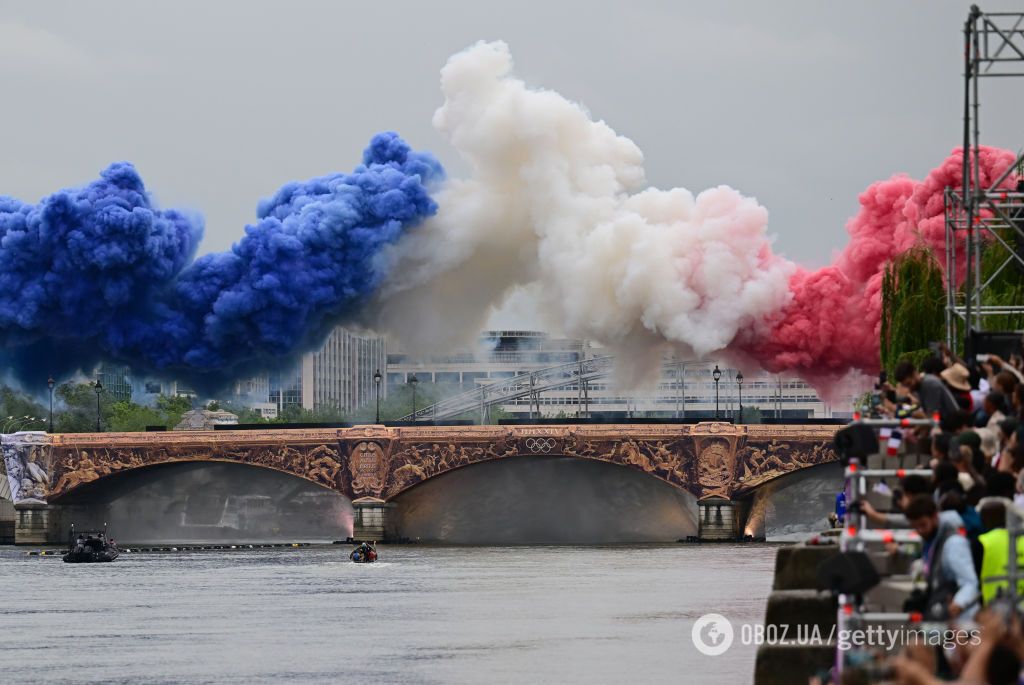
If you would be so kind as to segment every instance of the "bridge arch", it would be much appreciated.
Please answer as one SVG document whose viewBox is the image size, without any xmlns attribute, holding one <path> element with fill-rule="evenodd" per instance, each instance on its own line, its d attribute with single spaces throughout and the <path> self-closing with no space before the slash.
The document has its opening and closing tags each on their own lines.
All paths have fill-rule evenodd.
<svg viewBox="0 0 1024 685">
<path fill-rule="evenodd" d="M 461 544 L 536 544 L 654 542 L 671 542 L 697 534 L 696 498 L 686 490 L 643 471 L 619 464 L 558 454 L 520 456 L 484 461 L 451 469 L 410 486 L 391 498 L 393 526 L 400 536 L 415 540 Z"/>
<path fill-rule="evenodd" d="M 180 459 L 142 464 L 102 474 L 96 478 L 81 481 L 60 489 L 55 489 L 56 494 L 52 494 L 48 499 L 48 503 L 60 505 L 73 503 L 77 500 L 89 497 L 91 492 L 104 487 L 108 487 L 127 478 L 144 474 L 148 472 L 166 471 L 177 466 L 224 464 L 250 469 L 257 469 L 287 476 L 310 484 L 326 491 L 337 493 L 337 489 L 319 480 L 313 479 L 299 473 L 265 464 L 259 464 L 220 458 L 204 458 Z"/>
<path fill-rule="evenodd" d="M 73 522 L 81 530 L 109 523 L 111 533 L 121 541 L 148 542 L 160 540 L 185 541 L 215 540 L 250 541 L 292 539 L 333 541 L 351 536 L 354 514 L 351 500 L 335 490 L 283 470 L 223 460 L 181 460 L 149 465 L 108 475 L 79 486 L 52 501 L 60 515 L 59 528 L 65 532 Z"/>
<path fill-rule="evenodd" d="M 764 537 L 771 528 L 778 532 L 817 532 L 825 521 L 829 512 L 834 510 L 835 495 L 842 489 L 844 467 L 840 461 L 829 461 L 779 474 L 745 493 L 743 497 L 748 506 L 745 534 Z M 772 509 L 776 511 L 776 521 L 769 521 L 769 513 Z"/>
</svg>

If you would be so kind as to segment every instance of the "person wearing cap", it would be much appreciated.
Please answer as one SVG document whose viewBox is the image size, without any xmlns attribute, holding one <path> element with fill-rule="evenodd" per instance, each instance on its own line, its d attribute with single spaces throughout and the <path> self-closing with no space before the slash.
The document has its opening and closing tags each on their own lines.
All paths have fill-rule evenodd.
<svg viewBox="0 0 1024 685">
<path fill-rule="evenodd" d="M 956 363 L 943 370 L 939 375 L 946 387 L 950 391 L 961 408 L 967 411 L 972 411 L 973 401 L 971 396 L 970 373 L 968 369 L 963 365 L 959 363 Z"/>
</svg>

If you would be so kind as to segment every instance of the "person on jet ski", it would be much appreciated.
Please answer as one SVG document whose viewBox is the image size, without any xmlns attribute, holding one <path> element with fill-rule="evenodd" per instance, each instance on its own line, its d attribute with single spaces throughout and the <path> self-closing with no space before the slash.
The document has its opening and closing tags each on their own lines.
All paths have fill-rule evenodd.
<svg viewBox="0 0 1024 685">
<path fill-rule="evenodd" d="M 355 552 L 357 555 L 356 560 L 362 559 L 368 561 L 375 561 L 377 557 L 377 554 L 374 548 L 368 543 L 364 541 L 356 548 Z"/>
</svg>

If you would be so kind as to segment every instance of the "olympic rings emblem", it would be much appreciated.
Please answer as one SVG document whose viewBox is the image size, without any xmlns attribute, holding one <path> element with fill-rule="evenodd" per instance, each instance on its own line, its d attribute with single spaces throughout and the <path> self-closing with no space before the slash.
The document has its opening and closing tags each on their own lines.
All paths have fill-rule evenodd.
<svg viewBox="0 0 1024 685">
<path fill-rule="evenodd" d="M 537 453 L 547 454 L 553 451 L 557 444 L 555 438 L 545 437 L 538 438 L 532 437 L 526 439 L 524 444 L 530 452 Z"/>
</svg>

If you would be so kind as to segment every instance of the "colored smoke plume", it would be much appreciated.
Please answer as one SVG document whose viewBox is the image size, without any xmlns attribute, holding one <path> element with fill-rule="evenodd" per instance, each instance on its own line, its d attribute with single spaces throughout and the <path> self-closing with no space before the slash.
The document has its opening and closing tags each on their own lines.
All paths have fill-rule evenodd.
<svg viewBox="0 0 1024 685">
<path fill-rule="evenodd" d="M 89 186 L 58 192 L 35 205 L 0 197 L 0 343 L 7 351 L 16 375 L 52 370 L 66 373 L 88 368 L 101 358 L 125 362 L 138 369 L 188 379 L 200 387 L 213 388 L 244 372 L 271 365 L 317 343 L 330 329 L 364 303 L 384 277 L 371 257 L 437 209 L 427 187 L 444 176 L 440 164 L 430 155 L 414 152 L 394 133 L 377 134 L 364 154 L 363 164 L 349 174 L 335 174 L 285 186 L 258 206 L 258 220 L 228 252 L 204 255 L 190 264 L 202 232 L 201 220 L 176 211 L 156 209 L 133 166 L 127 163 L 114 164 Z"/>
<path fill-rule="evenodd" d="M 619 379 L 634 384 L 653 379 L 666 349 L 683 356 L 721 355 L 756 362 L 771 371 L 791 371 L 820 384 L 854 370 L 874 372 L 878 365 L 881 275 L 887 262 L 913 246 L 925 245 L 944 263 L 943 190 L 960 184 L 961 154 L 956 151 L 921 182 L 902 175 L 872 185 L 860 197 L 861 211 L 846 225 L 851 240 L 832 265 L 812 272 L 772 253 L 767 209 L 725 185 L 700 192 L 645 187 L 642 153 L 635 144 L 555 92 L 531 89 L 512 75 L 512 58 L 504 42 L 480 43 L 451 58 L 440 73 L 444 102 L 434 115 L 434 125 L 466 161 L 472 175 L 440 184 L 444 172 L 433 156 L 413 151 L 394 133 L 376 135 L 356 170 L 288 185 L 258 207 L 258 221 L 230 251 L 192 260 L 202 230 L 199 218 L 155 207 L 131 164 L 115 164 L 85 188 L 61 191 L 34 206 L 0 196 L 0 345 L 17 374 L 87 370 L 101 357 L 212 389 L 242 374 L 277 365 L 318 344 L 334 324 L 356 322 L 397 336 L 412 353 L 445 350 L 474 340 L 493 310 L 523 288 L 536 295 L 540 324 L 563 335 L 601 342 L 618 355 Z M 1012 162 L 1013 153 L 987 147 L 979 158 L 983 183 L 990 183 Z"/>
<path fill-rule="evenodd" d="M 440 74 L 444 101 L 433 122 L 471 167 L 471 178 L 450 182 L 438 196 L 440 212 L 415 232 L 383 251 L 392 275 L 381 292 L 376 325 L 430 351 L 468 340 L 517 288 L 527 287 L 536 295 L 544 326 L 573 337 L 600 341 L 617 353 L 620 379 L 633 383 L 652 378 L 667 347 L 686 357 L 719 353 L 753 360 L 772 371 L 791 371 L 821 382 L 853 370 L 874 372 L 878 366 L 881 273 L 887 261 L 917 244 L 928 245 L 944 264 L 943 189 L 960 184 L 960 154 L 956 151 L 921 183 L 901 175 L 873 185 L 860 197 L 861 211 L 849 223 L 850 243 L 832 266 L 811 272 L 772 253 L 765 208 L 725 185 L 698 193 L 644 187 L 643 155 L 636 145 L 555 92 L 532 90 L 512 75 L 512 58 L 505 43 L 480 43 L 451 58 Z M 985 149 L 980 159 L 983 181 L 990 181 L 1014 160 L 1007 150 Z"/>
<path fill-rule="evenodd" d="M 472 178 L 450 182 L 438 196 L 439 214 L 383 253 L 392 275 L 382 290 L 376 326 L 437 350 L 468 339 L 483 325 L 490 311 L 518 287 L 539 283 L 539 310 L 545 326 L 575 337 L 600 341 L 618 353 L 621 374 L 630 381 L 650 375 L 666 342 L 699 356 L 724 349 L 739 333 L 786 305 L 793 265 L 771 254 L 766 209 L 724 185 L 695 195 L 684 189 L 644 189 L 643 155 L 636 145 L 555 92 L 532 90 L 511 75 L 512 59 L 505 43 L 481 43 L 451 58 L 440 76 L 445 101 L 434 117 L 434 124 L 473 169 Z"/>
<path fill-rule="evenodd" d="M 741 340 L 740 347 L 770 371 L 793 371 L 812 381 L 842 375 L 851 369 L 874 373 L 879 367 L 882 274 L 887 263 L 915 246 L 927 247 L 944 268 L 945 262 L 944 188 L 961 186 L 963 153 L 957 148 L 921 182 L 902 174 L 873 184 L 859 198 L 860 212 L 847 223 L 850 241 L 832 265 L 812 272 L 799 268 L 790 281 L 791 301 L 781 310 L 768 318 L 767 329 Z M 989 187 L 1016 158 L 1011 151 L 983 147 L 979 159 L 981 183 Z M 961 267 L 965 262 L 960 245 L 957 263 Z M 963 270 L 958 268 L 957 282 L 963 282 Z M 1008 177 L 1004 187 L 1011 188 L 1015 181 Z"/>
</svg>

